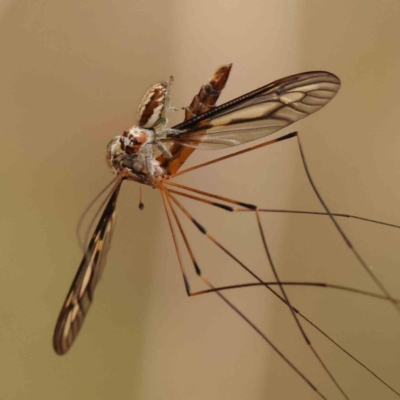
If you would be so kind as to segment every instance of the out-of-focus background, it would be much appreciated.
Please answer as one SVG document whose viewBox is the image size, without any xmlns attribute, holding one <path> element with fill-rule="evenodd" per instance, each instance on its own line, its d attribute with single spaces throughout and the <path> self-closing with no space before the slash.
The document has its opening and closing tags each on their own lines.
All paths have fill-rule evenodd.
<svg viewBox="0 0 400 400">
<path fill-rule="evenodd" d="M 220 103 L 284 76 L 308 70 L 326 70 L 337 74 L 343 82 L 338 96 L 322 111 L 281 132 L 299 131 L 313 177 L 331 210 L 400 224 L 399 154 L 400 72 L 400 4 L 397 0 L 345 1 L 169 1 L 105 0 L 35 1 L 8 0 L 0 4 L 1 73 L 0 78 L 1 223 L 0 234 L 0 350 L 0 399 L 113 399 L 168 400 L 315 399 L 320 398 L 236 315 L 213 294 L 187 298 L 159 192 L 144 188 L 145 210 L 138 211 L 138 185 L 125 183 L 118 202 L 119 218 L 105 273 L 95 295 L 95 301 L 83 329 L 69 355 L 57 357 L 50 344 L 56 318 L 82 256 L 75 238 L 75 226 L 85 207 L 112 177 L 104 162 L 106 143 L 135 122 L 136 108 L 146 88 L 174 73 L 173 106 L 186 106 L 218 66 L 231 62 L 235 64 Z M 299 287 L 287 289 L 295 305 L 354 355 L 400 392 L 400 317 L 388 303 L 334 290 Z M 304 175 L 296 140 L 291 140 L 182 176 L 179 182 L 263 207 L 322 211 Z M 326 217 L 263 215 L 263 223 L 277 268 L 283 280 L 330 282 L 378 292 Z M 263 288 L 249 288 L 224 293 L 264 331 L 329 400 L 343 398 L 315 361 L 296 328 L 287 310 Z M 209 231 L 266 280 L 271 279 L 253 214 L 232 214 L 188 201 L 183 202 Z M 400 230 L 353 220 L 340 220 L 345 232 L 394 296 L 399 292 Z M 306 330 L 320 354 L 351 399 L 397 399 L 395 395 L 306 324 Z M 187 224 L 185 225 L 204 274 L 217 285 L 254 281 Z M 196 151 L 187 163 L 193 165 L 228 153 Z M 187 262 L 188 274 L 194 290 L 204 290 Z M 171 115 L 173 124 L 182 120 L 183 112 Z"/>
</svg>

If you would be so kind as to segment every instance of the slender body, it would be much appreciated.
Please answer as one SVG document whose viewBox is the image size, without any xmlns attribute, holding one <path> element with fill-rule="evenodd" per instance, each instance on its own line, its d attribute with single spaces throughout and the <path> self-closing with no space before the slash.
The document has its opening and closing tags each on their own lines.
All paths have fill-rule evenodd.
<svg viewBox="0 0 400 400">
<path fill-rule="evenodd" d="M 70 349 L 81 328 L 92 301 L 94 292 L 105 265 L 106 254 L 110 246 L 116 211 L 116 202 L 122 181 L 127 179 L 158 188 L 165 194 L 163 182 L 177 171 L 194 149 L 219 149 L 239 145 L 271 134 L 317 111 L 329 102 L 336 94 L 340 87 L 340 79 L 328 72 L 316 71 L 297 74 L 279 80 L 248 93 L 217 107 L 214 105 L 229 76 L 231 64 L 218 69 L 208 85 L 204 85 L 186 112 L 186 121 L 171 128 L 167 128 L 166 112 L 175 108 L 170 106 L 170 96 L 173 77 L 167 82 L 159 82 L 148 89 L 139 105 L 137 115 L 137 124 L 112 139 L 107 146 L 107 161 L 112 171 L 118 176 L 107 204 L 93 234 L 61 311 L 54 331 L 53 346 L 57 354 L 64 354 Z M 181 266 L 186 292 L 190 295 L 189 284 Z M 255 206 L 237 202 L 235 203 L 253 210 Z M 193 223 L 204 233 L 204 228 L 193 219 Z M 223 204 L 211 203 L 225 209 L 231 209 Z M 157 149 L 161 154 L 158 159 L 154 156 Z M 285 139 L 294 136 L 286 134 Z M 275 143 L 283 138 L 270 142 Z"/>
<path fill-rule="evenodd" d="M 333 74 L 321 71 L 306 72 L 281 79 L 216 107 L 215 103 L 228 78 L 231 64 L 218 69 L 208 84 L 203 86 L 186 111 L 185 121 L 171 128 L 167 127 L 166 112 L 173 109 L 170 105 L 170 94 L 172 81 L 156 83 L 146 93 L 138 108 L 137 124 L 111 140 L 107 147 L 107 160 L 110 167 L 117 176 L 105 207 L 87 247 L 80 265 L 58 318 L 53 337 L 53 346 L 57 354 L 65 354 L 71 347 L 80 331 L 93 299 L 94 291 L 102 274 L 115 223 L 116 203 L 122 182 L 127 179 L 158 188 L 161 194 L 176 250 L 187 295 L 192 296 L 213 292 L 222 300 L 257 333 L 320 398 L 326 398 L 313 383 L 252 321 L 223 295 L 224 290 L 253 286 L 261 286 L 278 298 L 292 315 L 298 331 L 324 371 L 345 399 L 349 397 L 313 345 L 303 325 L 307 323 L 322 334 L 332 340 L 324 331 L 302 314 L 291 302 L 284 286 L 294 283 L 280 281 L 261 222 L 260 213 L 272 211 L 249 204 L 182 185 L 171 181 L 175 176 L 284 140 L 297 138 L 304 169 L 313 190 L 325 212 L 279 210 L 279 212 L 312 214 L 327 216 L 331 219 L 336 229 L 361 266 L 370 276 L 381 294 L 370 293 L 353 288 L 323 283 L 302 282 L 293 284 L 327 287 L 378 298 L 392 304 L 400 314 L 399 301 L 392 297 L 355 248 L 337 222 L 337 217 L 350 217 L 399 228 L 394 225 L 349 215 L 331 213 L 312 180 L 297 131 L 182 171 L 178 170 L 195 149 L 218 149 L 236 146 L 271 134 L 319 110 L 335 96 L 340 87 L 340 80 Z M 178 200 L 178 195 L 228 211 L 249 211 L 255 215 L 262 243 L 275 281 L 266 283 L 235 255 L 207 231 Z M 181 211 L 203 235 L 252 277 L 252 283 L 216 287 L 203 275 L 176 210 Z M 177 242 L 178 234 L 182 238 L 197 275 L 209 289 L 196 292 L 191 291 Z M 368 367 L 356 360 L 366 371 L 400 397 L 400 393 L 390 386 Z M 334 342 L 337 347 L 354 359 L 352 355 Z"/>
<path fill-rule="evenodd" d="M 162 177 L 171 172 L 167 165 L 182 151 L 178 147 L 189 147 L 195 149 L 219 149 L 234 146 L 269 135 L 308 115 L 317 111 L 333 98 L 339 89 L 340 81 L 336 76 L 327 72 L 314 71 L 291 76 L 263 87 L 199 115 L 186 113 L 192 117 L 188 121 L 171 128 L 166 128 L 167 123 L 166 112 L 175 108 L 170 106 L 170 95 L 173 78 L 168 83 L 161 82 L 154 85 L 148 90 L 138 108 L 138 124 L 111 140 L 107 148 L 107 160 L 114 173 L 118 174 L 125 168 L 135 175 L 132 179 L 141 183 L 154 186 L 155 178 Z M 163 159 L 159 161 L 155 157 L 155 149 L 161 152 Z M 168 148 L 173 144 L 175 145 L 171 153 Z"/>
</svg>

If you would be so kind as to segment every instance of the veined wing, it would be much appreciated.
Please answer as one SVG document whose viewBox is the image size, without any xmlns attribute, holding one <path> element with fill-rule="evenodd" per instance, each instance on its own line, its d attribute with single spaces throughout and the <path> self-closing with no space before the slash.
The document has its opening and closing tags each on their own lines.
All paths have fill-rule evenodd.
<svg viewBox="0 0 400 400">
<path fill-rule="evenodd" d="M 83 257 L 81 263 L 59 315 L 55 329 L 53 339 L 53 346 L 55 351 L 60 355 L 65 354 L 72 345 L 78 334 L 82 326 L 93 299 L 93 293 L 102 274 L 105 262 L 107 252 L 109 248 L 116 215 L 115 207 L 120 187 L 119 184 L 112 194 L 101 216 L 98 224 L 89 243 L 87 250 Z"/>
<path fill-rule="evenodd" d="M 340 87 L 340 79 L 331 73 L 320 71 L 313 71 L 290 76 L 279 80 L 230 101 L 194 118 L 173 127 L 181 132 L 170 135 L 165 139 L 185 146 L 202 149 L 217 149 L 234 146 L 269 135 L 317 111 L 328 103 L 336 94 Z"/>
</svg>

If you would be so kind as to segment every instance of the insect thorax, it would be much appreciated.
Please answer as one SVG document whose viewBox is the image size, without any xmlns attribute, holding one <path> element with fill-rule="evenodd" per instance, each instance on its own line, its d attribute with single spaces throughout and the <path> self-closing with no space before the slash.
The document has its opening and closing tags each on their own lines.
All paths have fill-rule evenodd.
<svg viewBox="0 0 400 400">
<path fill-rule="evenodd" d="M 154 178 L 162 176 L 166 173 L 154 157 L 154 152 L 153 147 L 155 144 L 156 132 L 152 129 L 148 129 L 138 126 L 134 126 L 119 136 L 114 137 L 109 143 L 107 147 L 107 153 L 106 157 L 108 164 L 112 171 L 116 174 L 127 168 L 138 177 L 139 182 L 153 186 L 154 182 Z"/>
</svg>

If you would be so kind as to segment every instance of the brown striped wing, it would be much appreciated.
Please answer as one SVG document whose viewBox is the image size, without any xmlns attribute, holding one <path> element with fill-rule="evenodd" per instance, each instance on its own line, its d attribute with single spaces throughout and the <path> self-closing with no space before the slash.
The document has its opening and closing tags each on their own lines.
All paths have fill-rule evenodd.
<svg viewBox="0 0 400 400">
<path fill-rule="evenodd" d="M 98 224 L 89 243 L 88 247 L 60 312 L 54 332 L 53 341 L 53 347 L 57 354 L 61 355 L 66 353 L 72 345 L 76 338 L 82 326 L 93 299 L 93 293 L 102 274 L 107 254 L 109 248 L 116 215 L 116 203 L 120 187 L 120 184 L 112 194 L 101 216 Z"/>
<path fill-rule="evenodd" d="M 244 143 L 269 135 L 317 111 L 327 104 L 336 94 L 340 87 L 340 79 L 331 73 L 321 71 L 314 71 L 294 75 L 281 79 L 219 106 L 205 113 L 190 120 L 175 126 L 174 129 L 182 130 L 180 133 L 167 137 L 167 139 L 184 146 L 200 149 L 218 149 L 235 146 Z"/>
</svg>

